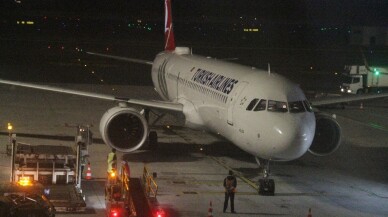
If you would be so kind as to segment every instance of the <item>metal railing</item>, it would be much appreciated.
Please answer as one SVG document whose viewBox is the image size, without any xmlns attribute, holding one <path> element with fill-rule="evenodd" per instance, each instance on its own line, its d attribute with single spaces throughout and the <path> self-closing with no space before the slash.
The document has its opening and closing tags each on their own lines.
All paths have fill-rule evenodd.
<svg viewBox="0 0 388 217">
<path fill-rule="evenodd" d="M 153 178 L 152 174 L 151 176 L 146 166 L 144 166 L 143 173 L 143 182 L 145 190 L 146 196 L 148 197 L 152 197 L 156 198 L 158 189 L 158 186 Z"/>
</svg>

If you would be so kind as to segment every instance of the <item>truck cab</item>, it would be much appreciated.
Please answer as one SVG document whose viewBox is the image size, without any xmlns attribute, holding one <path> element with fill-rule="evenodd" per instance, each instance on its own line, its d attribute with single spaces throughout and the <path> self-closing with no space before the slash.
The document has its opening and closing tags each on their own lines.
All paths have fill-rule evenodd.
<svg viewBox="0 0 388 217">
<path fill-rule="evenodd" d="M 363 91 L 363 79 L 362 75 L 346 75 L 344 79 L 344 83 L 342 83 L 341 88 L 341 92 L 346 93 L 353 93 L 361 94 Z"/>
<path fill-rule="evenodd" d="M 380 93 L 388 91 L 388 72 L 387 68 L 381 67 L 368 67 L 364 65 L 361 66 L 357 65 L 353 65 L 349 66 L 345 66 L 345 78 L 343 83 L 341 86 L 341 92 L 346 93 L 352 94 L 375 93 Z"/>
</svg>

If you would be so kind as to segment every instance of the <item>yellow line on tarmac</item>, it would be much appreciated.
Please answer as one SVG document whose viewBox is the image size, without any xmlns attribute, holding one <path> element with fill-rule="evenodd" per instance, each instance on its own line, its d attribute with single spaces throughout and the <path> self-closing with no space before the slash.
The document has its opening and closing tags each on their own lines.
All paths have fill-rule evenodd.
<svg viewBox="0 0 388 217">
<path fill-rule="evenodd" d="M 212 159 L 222 166 L 228 170 L 232 170 L 234 174 L 246 183 L 257 191 L 259 190 L 259 187 L 252 181 L 245 177 L 241 175 L 241 173 L 235 170 L 234 170 L 227 165 L 222 162 L 218 159 L 214 157 L 209 157 Z"/>
</svg>

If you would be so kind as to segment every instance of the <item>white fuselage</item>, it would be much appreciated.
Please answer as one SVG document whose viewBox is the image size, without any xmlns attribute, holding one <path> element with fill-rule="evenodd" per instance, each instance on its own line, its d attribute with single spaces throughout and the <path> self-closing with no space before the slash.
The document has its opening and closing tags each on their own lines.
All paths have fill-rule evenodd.
<svg viewBox="0 0 388 217">
<path fill-rule="evenodd" d="M 152 65 L 152 79 L 156 90 L 164 100 L 182 103 L 187 127 L 209 130 L 214 133 L 218 133 L 248 153 L 261 158 L 275 160 L 292 160 L 300 157 L 308 150 L 314 137 L 315 129 L 315 115 L 307 107 L 306 97 L 298 86 L 280 75 L 236 64 L 190 54 L 186 51 L 180 54 L 176 52 L 162 52 L 157 55 Z"/>
</svg>

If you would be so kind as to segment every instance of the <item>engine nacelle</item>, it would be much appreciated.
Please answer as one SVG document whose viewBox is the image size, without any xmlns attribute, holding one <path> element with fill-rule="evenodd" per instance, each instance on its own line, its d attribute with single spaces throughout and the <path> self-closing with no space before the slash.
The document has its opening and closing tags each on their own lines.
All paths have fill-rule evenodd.
<svg viewBox="0 0 388 217">
<path fill-rule="evenodd" d="M 140 148 L 145 142 L 147 138 L 149 129 L 148 124 L 144 116 L 139 113 L 136 109 L 127 107 L 113 107 L 106 112 L 102 117 L 100 123 L 100 131 L 102 138 L 106 144 L 119 151 L 127 153 L 132 152 Z"/>
<path fill-rule="evenodd" d="M 327 114 L 320 113 L 316 113 L 316 124 L 315 135 L 312 144 L 309 149 L 309 152 L 315 155 L 320 156 L 324 156 L 328 155 L 332 153 L 339 147 L 341 140 L 341 130 L 340 126 L 336 120 L 331 116 Z"/>
</svg>

